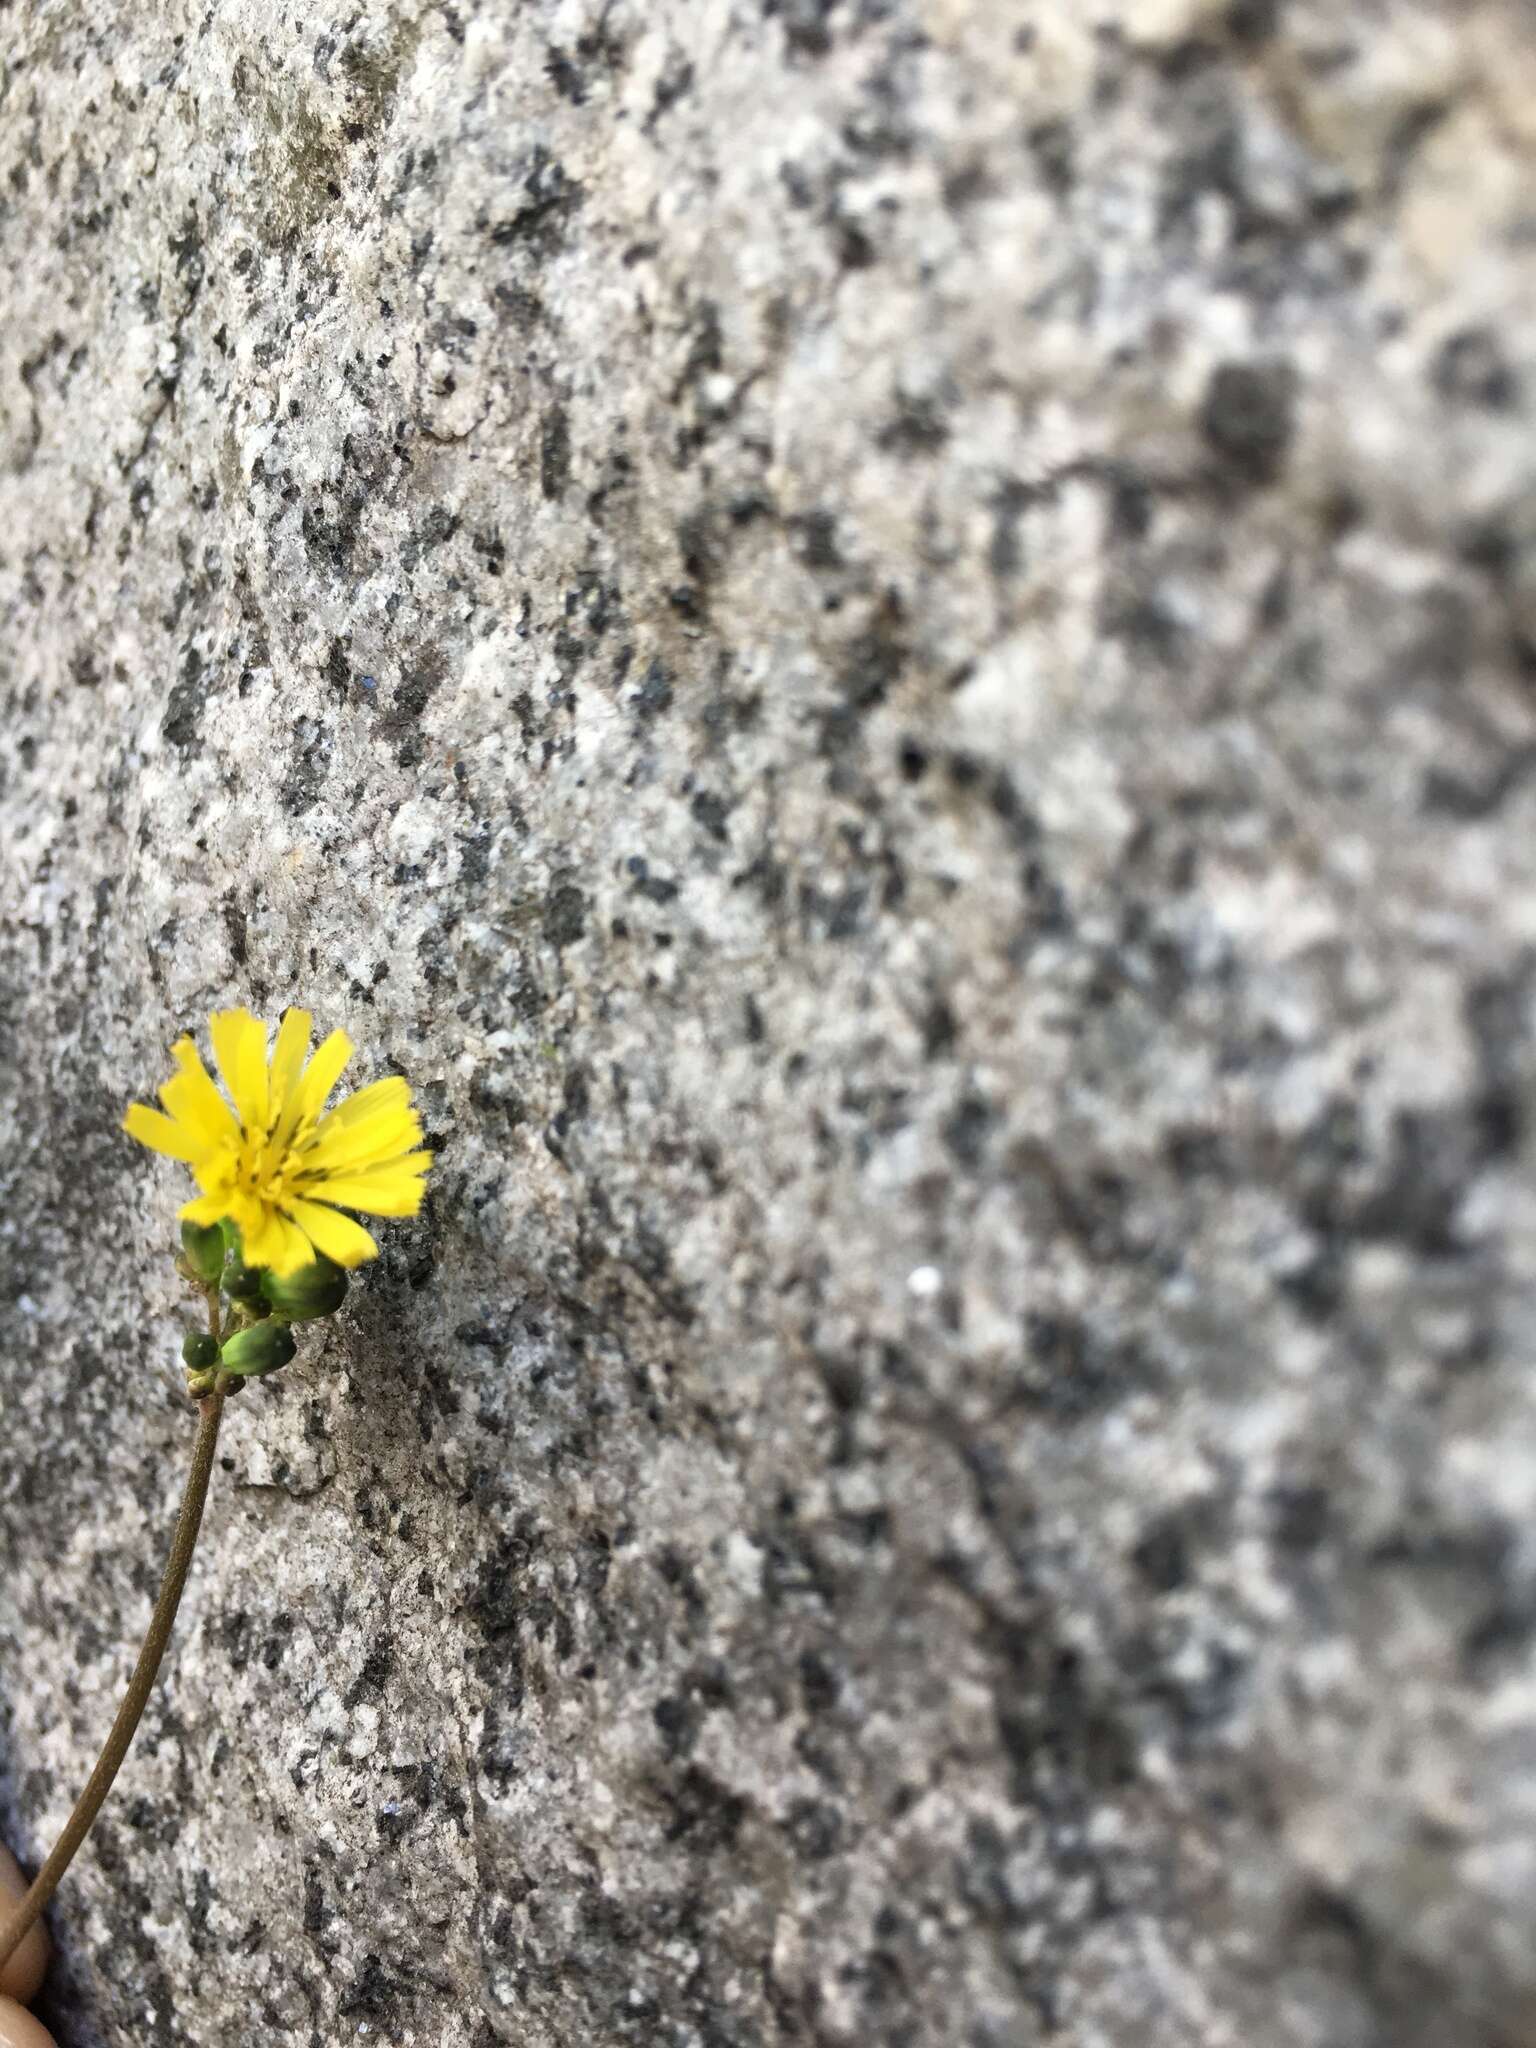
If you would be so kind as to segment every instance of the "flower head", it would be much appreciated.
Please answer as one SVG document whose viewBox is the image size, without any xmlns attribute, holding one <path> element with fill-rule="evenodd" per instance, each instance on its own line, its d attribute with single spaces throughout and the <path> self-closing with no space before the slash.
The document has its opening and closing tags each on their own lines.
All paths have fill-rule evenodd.
<svg viewBox="0 0 1536 2048">
<path fill-rule="evenodd" d="M 433 1154 L 420 1148 L 423 1130 L 404 1079 L 377 1080 L 321 1114 L 354 1048 L 344 1032 L 333 1030 L 306 1061 L 313 1023 L 309 1012 L 286 1010 L 268 1059 L 266 1025 L 242 1008 L 212 1013 L 209 1025 L 214 1054 L 230 1099 L 221 1094 L 190 1037 L 184 1036 L 171 1048 L 179 1070 L 158 1092 L 165 1114 L 135 1102 L 128 1110 L 123 1128 L 140 1143 L 189 1165 L 202 1193 L 179 1211 L 183 1218 L 204 1226 L 231 1221 L 239 1230 L 244 1262 L 285 1277 L 311 1264 L 318 1253 L 344 1267 L 354 1267 L 378 1254 L 372 1235 L 339 1208 L 386 1216 L 416 1215 Z"/>
</svg>

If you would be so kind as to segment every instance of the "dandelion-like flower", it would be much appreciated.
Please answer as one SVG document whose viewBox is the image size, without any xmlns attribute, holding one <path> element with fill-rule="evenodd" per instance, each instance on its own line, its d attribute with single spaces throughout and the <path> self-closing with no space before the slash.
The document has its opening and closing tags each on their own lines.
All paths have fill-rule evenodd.
<svg viewBox="0 0 1536 2048">
<path fill-rule="evenodd" d="M 375 1081 L 324 1113 L 324 1106 L 354 1050 L 344 1031 L 333 1030 L 307 1059 L 313 1018 L 297 1008 L 285 1011 L 268 1059 L 266 1026 L 245 1008 L 214 1012 L 209 1020 L 213 1051 L 230 1098 L 226 1102 L 189 1035 L 172 1046 L 178 1072 L 158 1091 L 164 1113 L 135 1102 L 128 1110 L 123 1128 L 142 1145 L 188 1164 L 202 1193 L 180 1210 L 181 1217 L 204 1227 L 228 1221 L 238 1226 L 245 1262 L 286 1277 L 310 1265 L 318 1252 L 343 1267 L 354 1267 L 378 1254 L 374 1238 L 341 1208 L 389 1217 L 417 1214 L 432 1153 L 421 1149 L 422 1127 L 406 1082 L 398 1076 Z"/>
</svg>

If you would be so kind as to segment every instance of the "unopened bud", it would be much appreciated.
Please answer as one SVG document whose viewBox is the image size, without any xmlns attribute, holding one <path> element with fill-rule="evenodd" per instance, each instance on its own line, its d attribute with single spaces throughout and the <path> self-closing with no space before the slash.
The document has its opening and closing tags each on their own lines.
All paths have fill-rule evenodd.
<svg viewBox="0 0 1536 2048">
<path fill-rule="evenodd" d="M 190 1372 L 201 1373 L 208 1371 L 219 1361 L 219 1347 L 217 1341 L 208 1333 L 188 1332 L 184 1337 L 182 1345 L 183 1361 Z"/>
<path fill-rule="evenodd" d="M 276 1314 L 290 1321 L 304 1321 L 330 1315 L 339 1308 L 348 1290 L 348 1276 L 340 1266 L 320 1254 L 313 1263 L 289 1275 L 279 1276 L 269 1269 L 262 1274 L 261 1292 Z"/>
<path fill-rule="evenodd" d="M 243 1377 L 263 1376 L 280 1368 L 292 1359 L 296 1351 L 296 1344 L 286 1323 L 273 1318 L 237 1332 L 226 1340 L 220 1353 L 220 1363 L 223 1371 Z"/>
<path fill-rule="evenodd" d="M 222 1230 L 216 1225 L 206 1228 L 184 1220 L 180 1230 L 182 1250 L 188 1267 L 199 1281 L 210 1286 L 219 1281 L 224 1259 L 224 1240 Z"/>
</svg>

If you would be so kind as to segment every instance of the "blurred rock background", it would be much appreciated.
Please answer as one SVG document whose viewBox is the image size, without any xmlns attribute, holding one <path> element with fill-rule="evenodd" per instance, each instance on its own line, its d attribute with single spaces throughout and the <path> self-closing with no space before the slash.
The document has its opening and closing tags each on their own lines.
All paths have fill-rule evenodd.
<svg viewBox="0 0 1536 2048">
<path fill-rule="evenodd" d="M 1525 0 L 526 0 L 10 1 L 0 35 L 0 1834 L 41 1855 L 97 1749 L 147 1614 L 189 1443 L 169 1258 L 180 1183 L 117 1129 L 209 1006 L 306 1003 L 420 1088 L 441 1160 L 428 1215 L 397 1229 L 325 1344 L 231 1410 L 207 1535 L 168 1674 L 99 1835 L 58 1902 L 50 2022 L 67 2048 L 266 2042 L 701 2048 L 1528 2048 L 1536 2039 L 1536 1185 L 1536 10 Z"/>
</svg>

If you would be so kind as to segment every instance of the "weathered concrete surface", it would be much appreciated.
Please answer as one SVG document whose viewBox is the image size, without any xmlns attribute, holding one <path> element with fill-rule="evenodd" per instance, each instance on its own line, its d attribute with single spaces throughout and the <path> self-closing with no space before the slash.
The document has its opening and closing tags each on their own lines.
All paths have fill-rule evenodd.
<svg viewBox="0 0 1536 2048">
<path fill-rule="evenodd" d="M 1522 2 L 619 0 L 13 4 L 0 10 L 0 1247 L 1 1826 L 25 1854 L 46 1847 L 107 1723 L 157 1571 L 188 1440 L 166 1250 L 179 1183 L 116 1131 L 179 1028 L 219 1001 L 307 1002 L 421 1086 L 443 1159 L 428 1219 L 401 1229 L 321 1353 L 238 1407 L 173 1667 L 102 1832 L 59 1904 L 53 2023 L 68 2046 L 227 2041 L 1121 2048 L 1513 2048 L 1536 2041 L 1536 1214 L 1530 1117 L 1536 1045 L 1536 10 Z"/>
</svg>

